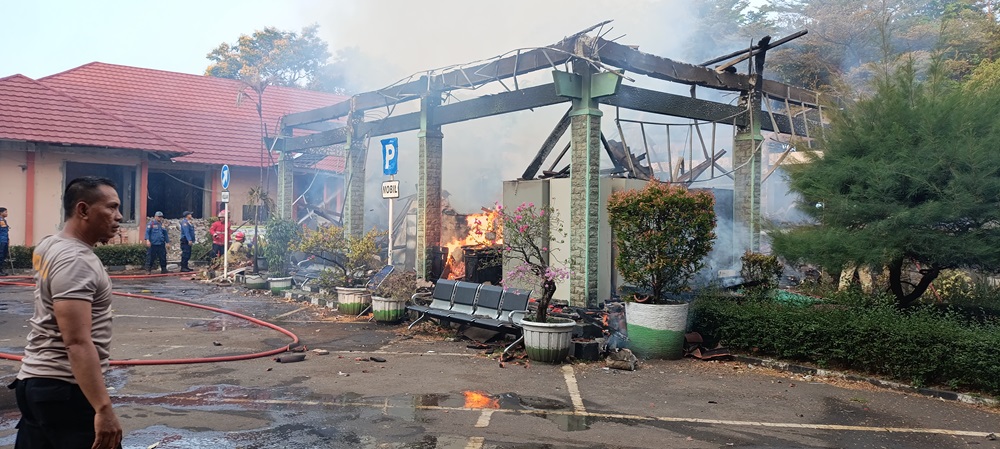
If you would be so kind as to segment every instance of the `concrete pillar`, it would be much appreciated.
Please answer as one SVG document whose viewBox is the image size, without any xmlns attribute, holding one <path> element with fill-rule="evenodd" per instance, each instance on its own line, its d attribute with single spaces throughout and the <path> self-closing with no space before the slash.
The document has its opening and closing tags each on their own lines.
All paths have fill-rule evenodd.
<svg viewBox="0 0 1000 449">
<path fill-rule="evenodd" d="M 364 233 L 365 189 L 367 147 L 364 136 L 357 133 L 356 130 L 363 120 L 363 113 L 354 113 L 349 118 L 349 126 L 351 126 L 352 132 L 348 140 L 345 171 L 346 190 L 342 221 L 344 230 L 346 235 L 360 236 Z"/>
<path fill-rule="evenodd" d="M 599 230 L 601 213 L 599 176 L 601 143 L 601 131 L 600 124 L 603 113 L 599 110 L 596 98 L 615 94 L 622 80 L 614 73 L 598 73 L 590 64 L 576 60 L 573 66 L 575 73 L 553 72 L 557 93 L 573 99 L 570 114 L 571 145 L 570 208 L 570 222 L 563 227 L 569 232 L 570 247 L 569 266 L 571 272 L 570 283 L 570 305 L 584 307 L 596 307 L 599 302 L 598 293 Z"/>
<path fill-rule="evenodd" d="M 760 130 L 760 124 L 763 116 L 761 110 L 761 96 L 758 87 L 761 78 L 757 75 L 750 75 L 751 89 L 741 94 L 739 106 L 748 110 L 748 126 L 738 128 L 734 143 L 734 212 L 735 224 L 733 233 L 741 255 L 744 249 L 756 252 L 760 251 L 760 200 L 762 169 L 762 157 L 761 144 L 763 140 Z"/>
<path fill-rule="evenodd" d="M 599 202 L 600 132 L 601 113 L 595 106 L 587 112 L 582 112 L 578 115 L 574 115 L 577 111 L 571 112 L 571 183 L 570 214 L 572 226 L 568 226 L 570 239 L 570 267 L 572 274 L 570 281 L 570 299 L 571 305 L 583 307 L 596 307 L 598 303 L 598 268 L 600 208 Z"/>
<path fill-rule="evenodd" d="M 421 99 L 421 127 L 418 137 L 419 142 L 418 169 L 418 204 L 416 262 L 415 267 L 419 277 L 429 280 L 430 270 L 429 257 L 431 249 L 441 244 L 442 192 L 443 135 L 440 125 L 434 125 L 434 109 L 441 104 L 441 95 L 437 92 L 431 92 Z"/>
<path fill-rule="evenodd" d="M 277 196 L 276 200 L 279 218 L 286 220 L 293 220 L 294 185 L 293 166 L 293 162 L 290 152 L 279 152 L 278 165 Z"/>
</svg>

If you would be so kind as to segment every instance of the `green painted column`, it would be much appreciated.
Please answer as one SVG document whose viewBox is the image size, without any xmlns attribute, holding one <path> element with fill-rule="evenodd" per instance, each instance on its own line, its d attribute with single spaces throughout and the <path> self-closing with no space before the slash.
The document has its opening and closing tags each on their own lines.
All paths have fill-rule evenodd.
<svg viewBox="0 0 1000 449">
<path fill-rule="evenodd" d="M 434 111 L 441 103 L 441 94 L 437 92 L 430 92 L 421 99 L 421 127 L 419 132 L 418 177 L 417 205 L 418 209 L 417 226 L 416 262 L 415 267 L 419 278 L 428 279 L 430 274 L 429 256 L 433 247 L 440 246 L 441 242 L 442 198 L 443 135 L 440 125 L 434 125 Z"/>
<path fill-rule="evenodd" d="M 747 111 L 748 126 L 738 127 L 734 142 L 734 212 L 735 224 L 733 232 L 736 233 L 734 241 L 741 249 L 735 253 L 742 254 L 744 249 L 759 253 L 760 247 L 760 212 L 762 172 L 762 137 L 760 127 L 762 117 L 760 92 L 756 87 L 760 79 L 757 75 L 751 75 L 751 90 L 741 93 L 739 106 Z"/>
<path fill-rule="evenodd" d="M 572 107 L 570 112 L 571 150 L 571 171 L 570 216 L 571 224 L 563 227 L 569 230 L 570 249 L 569 266 L 571 272 L 570 283 L 570 305 L 595 308 L 600 301 L 598 297 L 598 269 L 600 209 L 599 177 L 601 142 L 601 118 L 603 114 L 598 107 L 597 98 L 615 93 L 622 79 L 617 75 L 609 72 L 599 73 L 586 62 L 574 61 L 574 73 L 553 71 L 557 94 L 572 98 Z"/>
<path fill-rule="evenodd" d="M 293 219 L 293 214 L 294 188 L 293 161 L 289 152 L 279 152 L 278 163 L 277 192 L 277 200 L 278 216 L 282 219 L 289 220 Z"/>
<path fill-rule="evenodd" d="M 365 187 L 367 152 L 366 138 L 356 131 L 363 120 L 363 113 L 354 113 L 349 118 L 348 123 L 352 130 L 348 138 L 345 168 L 345 184 L 346 190 L 342 221 L 344 230 L 346 235 L 360 236 L 364 233 Z"/>
</svg>

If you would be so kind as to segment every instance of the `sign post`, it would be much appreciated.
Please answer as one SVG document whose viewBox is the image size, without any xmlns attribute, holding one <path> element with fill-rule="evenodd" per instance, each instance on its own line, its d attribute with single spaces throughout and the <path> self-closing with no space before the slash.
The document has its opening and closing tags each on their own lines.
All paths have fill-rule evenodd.
<svg viewBox="0 0 1000 449">
<path fill-rule="evenodd" d="M 228 266 L 229 220 L 228 205 L 230 197 L 228 189 L 230 181 L 230 170 L 228 165 L 223 165 L 221 171 L 221 183 L 223 190 L 221 197 L 221 201 L 224 206 L 224 252 L 223 256 L 224 260 L 224 269 L 223 274 L 225 279 L 228 279 Z"/>
<path fill-rule="evenodd" d="M 394 176 L 397 172 L 398 166 L 398 138 L 388 138 L 381 140 L 383 159 L 383 173 L 389 176 L 389 181 L 383 183 L 382 192 L 383 198 L 389 200 L 388 209 L 389 220 L 388 227 L 388 238 L 387 261 L 387 265 L 393 265 L 393 253 L 394 213 L 393 209 L 394 199 L 399 197 L 398 181 L 394 181 Z"/>
</svg>

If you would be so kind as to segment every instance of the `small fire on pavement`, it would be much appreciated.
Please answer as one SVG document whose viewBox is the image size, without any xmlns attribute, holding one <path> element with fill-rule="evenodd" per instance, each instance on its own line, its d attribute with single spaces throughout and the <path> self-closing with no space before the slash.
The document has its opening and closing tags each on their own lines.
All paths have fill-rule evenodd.
<svg viewBox="0 0 1000 449">
<path fill-rule="evenodd" d="M 444 271 L 445 277 L 452 280 L 464 278 L 466 269 L 463 257 L 464 249 L 471 247 L 477 248 L 497 246 L 503 243 L 502 234 L 502 224 L 500 220 L 499 210 L 483 208 L 483 213 L 466 215 L 466 219 L 468 231 L 466 235 L 457 237 L 442 246 L 448 247 L 448 256 Z"/>
<path fill-rule="evenodd" d="M 499 401 L 481 392 L 475 391 L 465 391 L 463 393 L 465 397 L 465 408 L 476 409 L 499 409 L 500 405 Z"/>
</svg>

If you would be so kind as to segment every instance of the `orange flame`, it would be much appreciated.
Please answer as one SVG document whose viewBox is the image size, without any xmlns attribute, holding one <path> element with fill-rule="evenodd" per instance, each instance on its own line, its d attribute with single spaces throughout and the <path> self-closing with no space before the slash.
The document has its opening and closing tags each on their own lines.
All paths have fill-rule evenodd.
<svg viewBox="0 0 1000 449">
<path fill-rule="evenodd" d="M 465 391 L 463 393 L 465 397 L 465 408 L 478 409 L 499 409 L 500 405 L 498 400 L 491 397 L 482 392 L 474 391 Z"/>
<path fill-rule="evenodd" d="M 492 246 L 502 244 L 502 225 L 500 219 L 500 213 L 496 210 L 483 208 L 483 213 L 466 215 L 466 222 L 469 230 L 467 235 L 459 238 L 455 238 L 442 246 L 448 247 L 448 257 L 445 270 L 448 279 L 459 279 L 464 278 L 465 272 L 463 248 L 470 246 Z"/>
</svg>

